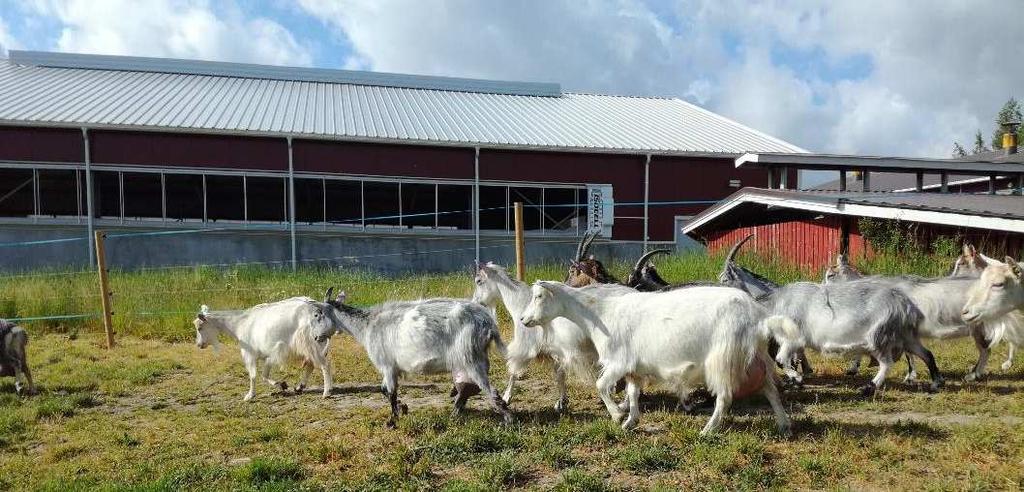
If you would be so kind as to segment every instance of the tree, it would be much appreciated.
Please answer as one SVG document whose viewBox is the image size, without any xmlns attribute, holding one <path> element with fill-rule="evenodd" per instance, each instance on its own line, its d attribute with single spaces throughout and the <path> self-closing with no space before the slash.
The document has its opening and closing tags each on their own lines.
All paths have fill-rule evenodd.
<svg viewBox="0 0 1024 492">
<path fill-rule="evenodd" d="M 1013 97 L 1010 98 L 1003 106 L 997 115 L 995 122 L 996 126 L 993 133 L 991 144 L 991 149 L 1002 149 L 1002 140 L 1004 132 L 1003 125 L 1010 121 L 1020 122 L 1024 117 L 1021 110 L 1021 104 Z M 1019 142 L 1024 136 L 1024 127 L 1018 126 L 1017 133 Z"/>
<path fill-rule="evenodd" d="M 967 156 L 967 152 L 963 146 L 957 142 L 954 142 L 953 145 L 952 158 L 958 158 Z"/>
<path fill-rule="evenodd" d="M 972 154 L 979 154 L 988 151 L 988 150 L 985 146 L 984 140 L 982 134 L 979 129 L 976 133 L 974 146 L 972 150 Z M 993 148 L 998 148 L 997 146 Z"/>
</svg>

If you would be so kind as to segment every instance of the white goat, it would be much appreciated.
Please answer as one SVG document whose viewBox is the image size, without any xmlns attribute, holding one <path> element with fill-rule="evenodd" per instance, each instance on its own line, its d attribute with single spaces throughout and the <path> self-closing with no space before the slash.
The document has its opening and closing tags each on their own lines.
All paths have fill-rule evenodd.
<svg viewBox="0 0 1024 492">
<path fill-rule="evenodd" d="M 435 374 L 450 371 L 458 384 L 460 377 L 468 377 L 489 398 L 493 407 L 503 418 L 506 424 L 513 423 L 513 415 L 505 403 L 490 385 L 488 349 L 492 341 L 503 355 L 506 350 L 495 319 L 490 311 L 482 305 L 465 299 L 429 299 L 405 302 L 390 302 L 363 309 L 344 304 L 347 297 L 343 291 L 331 301 L 332 288 L 327 293 L 328 302 L 321 304 L 331 321 L 316 333 L 317 341 L 325 341 L 337 331 L 343 330 L 353 336 L 365 349 L 371 362 L 382 377 L 382 390 L 391 405 L 392 415 L 388 422 L 389 428 L 396 425 L 400 407 L 403 414 L 408 408 L 398 400 L 398 378 L 405 374 Z M 454 414 L 462 411 L 467 393 L 460 393 L 455 402 Z"/>
<path fill-rule="evenodd" d="M 996 321 L 1013 310 L 1024 309 L 1024 272 L 1021 265 L 1011 258 L 1006 257 L 1004 262 L 999 263 L 993 262 L 986 267 L 977 281 L 971 286 L 967 300 L 962 310 L 962 316 L 965 322 L 970 323 L 986 321 Z"/>
<path fill-rule="evenodd" d="M 1024 308 L 1018 308 L 997 319 L 984 321 L 985 325 L 993 328 L 986 333 L 992 336 L 989 347 L 997 345 L 999 341 L 1006 340 L 1008 349 L 1007 358 L 1000 366 L 1003 371 L 1009 370 L 1012 366 L 1014 356 L 1017 347 L 1024 345 Z M 965 253 L 956 262 L 952 276 L 961 276 L 979 279 L 988 265 L 1006 265 L 1004 263 L 974 251 L 973 247 L 970 248 L 971 256 L 967 258 L 968 249 L 965 245 Z"/>
<path fill-rule="evenodd" d="M 798 336 L 792 323 L 781 317 L 767 317 L 765 309 L 745 292 L 729 287 L 694 287 L 659 293 L 632 293 L 608 297 L 583 289 L 577 289 L 553 282 L 536 282 L 532 288 L 532 298 L 521 319 L 525 326 L 544 326 L 559 317 L 567 318 L 585 331 L 595 345 L 602 370 L 596 384 L 600 396 L 613 420 L 617 422 L 623 418 L 623 410 L 611 399 L 612 386 L 623 377 L 627 380 L 628 417 L 621 426 L 627 429 L 636 425 L 639 418 L 639 394 L 645 381 L 658 381 L 674 389 L 682 401 L 691 389 L 702 382 L 716 397 L 715 411 L 701 433 L 710 433 L 719 427 L 733 399 L 746 384 L 751 369 L 757 378 L 762 378 L 760 389 L 772 406 L 780 433 L 790 433 L 790 422 L 785 412 L 775 383 L 767 350 L 767 338 L 773 335 L 785 340 Z M 558 324 L 548 325 L 550 329 L 570 329 Z"/>
<path fill-rule="evenodd" d="M 332 384 L 331 369 L 327 354 L 328 344 L 316 342 L 313 334 L 320 331 L 319 327 L 331 324 L 324 312 L 312 298 L 296 297 L 276 302 L 257 305 L 244 311 L 212 312 L 204 304 L 193 322 L 196 329 L 196 344 L 201 349 L 218 343 L 217 334 L 223 333 L 238 341 L 243 362 L 248 372 L 250 381 L 249 390 L 244 397 L 245 402 L 251 400 L 255 394 L 258 361 L 264 361 L 262 377 L 269 385 L 287 389 L 287 382 L 275 381 L 270 378 L 271 367 L 283 365 L 291 356 L 303 359 L 303 369 L 296 391 L 300 392 L 304 389 L 313 366 L 321 369 L 324 382 L 323 395 L 326 399 L 331 394 Z"/>
<path fill-rule="evenodd" d="M 505 402 L 510 404 L 515 381 L 523 375 L 531 362 L 541 358 L 549 358 L 554 362 L 555 379 L 559 392 L 559 398 L 554 406 L 556 411 L 563 412 L 568 409 L 566 377 L 568 371 L 581 377 L 592 378 L 595 373 L 598 355 L 593 343 L 588 335 L 564 317 L 551 320 L 550 325 L 563 325 L 556 328 L 546 327 L 540 330 L 524 326 L 520 320 L 531 298 L 531 286 L 510 277 L 504 268 L 493 263 L 479 265 L 474 281 L 475 285 L 472 301 L 494 308 L 499 302 L 503 302 L 513 321 L 514 337 L 507 349 L 508 384 L 503 395 Z M 637 292 L 631 288 L 616 284 L 595 284 L 587 288 L 609 295 Z"/>
</svg>

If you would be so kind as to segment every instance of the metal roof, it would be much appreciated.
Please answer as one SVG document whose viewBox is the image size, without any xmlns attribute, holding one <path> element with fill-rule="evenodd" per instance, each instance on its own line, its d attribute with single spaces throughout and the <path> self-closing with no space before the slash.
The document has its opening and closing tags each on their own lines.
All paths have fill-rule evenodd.
<svg viewBox="0 0 1024 492">
<path fill-rule="evenodd" d="M 916 175 L 904 173 L 872 172 L 870 176 L 870 191 L 877 192 L 899 192 L 916 191 Z M 976 183 L 983 183 L 989 181 L 989 176 L 949 174 L 947 185 L 951 187 Z M 938 190 L 941 186 L 941 176 L 937 174 L 923 174 L 923 190 Z M 838 179 L 806 188 L 810 191 L 840 191 L 840 182 Z M 863 191 L 863 180 L 847 176 L 847 191 L 855 192 Z M 1012 186 L 1012 179 L 1008 180 L 1008 176 L 1001 175 L 997 176 L 998 186 Z"/>
<path fill-rule="evenodd" d="M 909 192 L 903 193 L 869 192 L 823 192 L 754 188 L 748 187 L 738 191 L 694 217 L 683 227 L 682 232 L 690 234 L 712 222 L 723 220 L 741 205 L 756 204 L 767 210 L 790 209 L 816 213 L 873 217 L 957 226 L 1010 231 L 1024 233 L 1024 197 L 1011 195 L 928 193 Z"/>
<path fill-rule="evenodd" d="M 982 160 L 966 158 L 958 159 L 945 159 L 869 156 L 818 154 L 793 154 L 770 152 L 745 153 L 735 160 L 736 167 L 747 166 L 778 167 L 788 166 L 800 169 L 833 170 L 854 170 L 859 169 L 902 172 L 954 172 L 960 174 L 983 173 L 1024 173 L 1024 163 L 999 160 Z"/>
<path fill-rule="evenodd" d="M 382 142 L 608 152 L 670 154 L 739 154 L 745 152 L 806 152 L 799 148 L 681 100 L 566 93 L 556 96 L 501 94 L 480 89 L 489 81 L 446 80 L 451 84 L 441 89 L 444 79 L 395 76 L 383 83 L 368 73 L 354 79 L 325 80 L 338 75 L 334 70 L 300 69 L 159 59 L 147 59 L 85 55 L 55 55 L 66 68 L 21 64 L 18 60 L 48 63 L 43 55 L 10 50 L 11 59 L 0 61 L 0 124 L 81 127 L 302 137 Z M 281 80 L 293 70 L 308 80 Z M 428 79 L 438 88 L 409 87 Z"/>
</svg>

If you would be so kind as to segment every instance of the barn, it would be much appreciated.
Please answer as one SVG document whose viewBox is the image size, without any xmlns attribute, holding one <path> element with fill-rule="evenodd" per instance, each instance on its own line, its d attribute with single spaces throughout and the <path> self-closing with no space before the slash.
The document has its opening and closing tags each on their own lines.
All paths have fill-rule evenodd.
<svg viewBox="0 0 1024 492">
<path fill-rule="evenodd" d="M 0 60 L 0 241 L 0 269 L 86 265 L 93 260 L 92 231 L 101 229 L 109 233 L 110 262 L 116 267 L 247 262 L 292 264 L 322 261 L 387 269 L 445 270 L 462 266 L 476 259 L 510 261 L 512 203 L 524 202 L 530 260 L 566 257 L 581 232 L 594 227 L 603 231 L 603 247 L 624 255 L 650 243 L 674 242 L 680 218 L 693 216 L 740 188 L 797 180 L 795 171 L 769 176 L 763 168 L 736 168 L 733 160 L 746 152 L 801 153 L 805 150 L 678 99 L 573 93 L 554 83 L 514 82 L 167 59 L 18 51 Z"/>
<path fill-rule="evenodd" d="M 988 254 L 1020 256 L 1024 249 L 1024 162 L 1013 141 L 1004 151 L 962 159 L 939 159 L 802 154 L 798 155 L 748 154 L 736 159 L 736 167 L 762 167 L 771 175 L 792 170 L 829 170 L 839 173 L 839 180 L 803 190 L 776 186 L 743 188 L 692 218 L 681 228 L 682 232 L 705 244 L 713 251 L 723 250 L 750 233 L 756 234 L 752 249 L 809 269 L 819 269 L 840 251 L 856 257 L 873 254 L 862 228 L 864 218 L 900 225 L 911 239 L 929 246 L 936 237 L 958 238 L 973 243 Z"/>
</svg>

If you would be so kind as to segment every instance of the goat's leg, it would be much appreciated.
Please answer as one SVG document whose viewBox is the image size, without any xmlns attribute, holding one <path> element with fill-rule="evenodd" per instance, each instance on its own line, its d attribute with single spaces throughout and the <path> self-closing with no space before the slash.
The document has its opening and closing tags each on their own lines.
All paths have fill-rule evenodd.
<svg viewBox="0 0 1024 492">
<path fill-rule="evenodd" d="M 249 376 L 250 387 L 248 392 L 243 399 L 245 401 L 250 401 L 255 395 L 257 372 L 257 357 L 244 349 L 241 352 L 243 361 Z"/>
<path fill-rule="evenodd" d="M 906 353 L 905 358 L 908 368 L 908 372 L 904 378 L 904 382 L 908 383 L 912 382 L 916 380 L 918 376 L 911 357 L 910 353 Z"/>
<path fill-rule="evenodd" d="M 791 426 L 791 422 L 786 412 L 778 390 L 772 377 L 766 377 L 762 389 L 762 393 L 769 402 L 774 412 L 777 423 L 777 427 L 780 434 L 789 437 L 792 433 Z"/>
<path fill-rule="evenodd" d="M 326 398 L 330 397 L 333 389 L 333 380 L 331 366 L 329 359 L 325 359 L 320 366 L 323 378 L 323 390 L 322 397 Z"/>
<path fill-rule="evenodd" d="M 720 427 L 725 415 L 728 411 L 732 402 L 732 395 L 722 393 L 716 394 L 716 401 L 714 410 L 709 420 L 703 429 L 701 430 L 700 435 L 706 435 L 717 430 Z"/>
<path fill-rule="evenodd" d="M 555 371 L 555 381 L 559 394 L 559 398 L 554 407 L 555 411 L 559 413 L 563 413 L 568 411 L 569 403 L 567 392 L 566 372 L 564 368 L 560 366 L 556 366 Z"/>
<path fill-rule="evenodd" d="M 1012 366 L 1016 345 L 1012 342 L 1007 342 L 1008 351 L 1006 360 L 1000 366 L 1003 371 L 1008 371 Z"/>
<path fill-rule="evenodd" d="M 599 395 L 613 421 L 617 423 L 621 421 L 624 415 L 622 411 L 612 398 L 611 393 L 614 386 L 623 375 L 621 371 L 616 370 L 612 370 L 607 366 L 597 381 L 596 385 Z"/>
<path fill-rule="evenodd" d="M 313 369 L 313 365 L 311 361 L 305 360 L 302 365 L 300 372 L 300 376 L 295 389 L 295 393 L 302 393 L 305 389 L 308 383 L 308 379 Z"/>
<path fill-rule="evenodd" d="M 23 391 L 23 386 L 22 382 L 24 379 L 23 364 L 20 360 L 14 359 L 12 363 L 15 375 L 14 376 L 15 390 L 16 394 L 21 395 Z"/>
<path fill-rule="evenodd" d="M 779 349 L 775 357 L 777 364 L 781 366 L 787 377 L 798 383 L 802 383 L 803 375 L 796 371 L 793 365 L 794 348 L 787 344 L 782 344 Z M 802 349 L 794 349 L 796 350 L 803 350 Z"/>
<path fill-rule="evenodd" d="M 989 351 L 990 340 L 986 339 L 984 327 L 979 326 L 972 329 L 972 336 L 979 354 L 978 360 L 972 369 L 965 375 L 964 380 L 969 382 L 983 379 L 987 365 L 990 349 Z"/>
<path fill-rule="evenodd" d="M 27 385 L 26 390 L 28 394 L 36 394 L 36 389 L 32 378 L 31 371 L 28 365 L 27 360 L 24 353 L 20 362 L 22 373 L 26 381 Z"/>
<path fill-rule="evenodd" d="M 874 395 L 877 389 L 881 388 L 884 384 L 887 374 L 893 363 L 892 357 L 886 354 L 876 354 L 875 358 L 878 362 L 878 371 L 875 377 L 864 386 L 860 388 L 862 396 L 866 397 L 870 397 Z"/>
<path fill-rule="evenodd" d="M 517 376 L 510 371 L 508 382 L 505 390 L 502 396 L 503 399 L 507 404 L 511 403 L 512 396 L 515 383 Z"/>
<path fill-rule="evenodd" d="M 383 374 L 382 383 L 382 390 L 389 403 L 391 411 L 391 416 L 387 422 L 388 427 L 393 428 L 397 425 L 397 421 L 399 416 L 399 409 L 398 390 L 397 375 L 392 371 L 388 371 Z"/>
<path fill-rule="evenodd" d="M 287 389 L 287 384 L 284 380 L 280 381 L 276 381 L 270 378 L 270 375 L 273 365 L 271 364 L 269 359 L 265 359 L 262 370 L 262 377 L 268 385 L 272 387 L 276 387 L 283 391 Z"/>
<path fill-rule="evenodd" d="M 628 416 L 622 424 L 622 429 L 627 430 L 634 428 L 638 424 L 640 411 L 639 403 L 640 387 L 637 381 L 632 378 L 627 378 L 626 397 L 629 402 Z"/>
<path fill-rule="evenodd" d="M 936 391 L 944 385 L 944 380 L 940 373 L 932 353 L 919 342 L 916 338 L 912 338 L 905 343 L 908 354 L 912 354 L 922 359 L 928 368 L 930 377 L 932 381 L 930 391 Z"/>
<path fill-rule="evenodd" d="M 472 381 L 480 388 L 481 392 L 489 397 L 491 404 L 495 411 L 501 415 L 505 424 L 510 425 L 514 423 L 514 416 L 505 401 L 490 384 L 488 376 L 488 367 L 486 351 L 482 355 L 482 362 L 475 366 L 469 368 L 467 372 Z"/>
<path fill-rule="evenodd" d="M 801 367 L 801 371 L 804 376 L 813 375 L 813 369 L 808 359 L 804 349 L 800 349 L 797 354 Z"/>
</svg>

